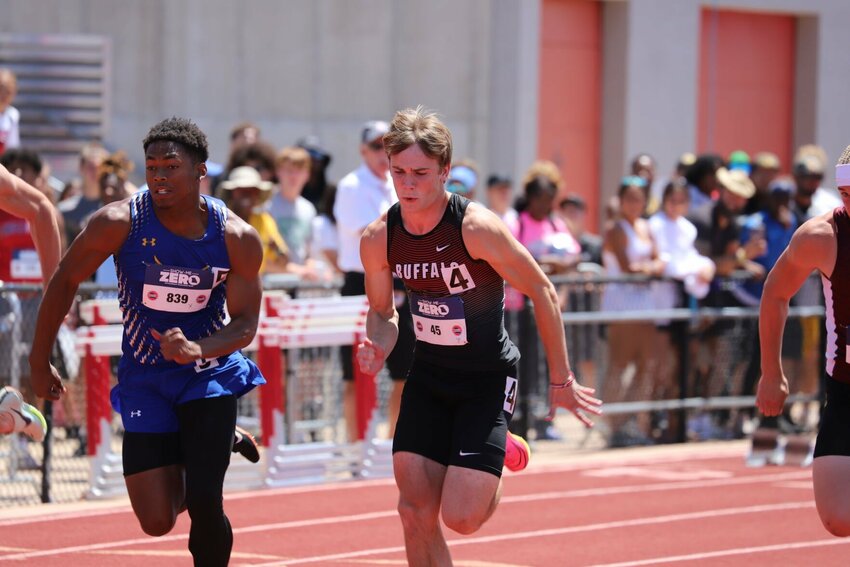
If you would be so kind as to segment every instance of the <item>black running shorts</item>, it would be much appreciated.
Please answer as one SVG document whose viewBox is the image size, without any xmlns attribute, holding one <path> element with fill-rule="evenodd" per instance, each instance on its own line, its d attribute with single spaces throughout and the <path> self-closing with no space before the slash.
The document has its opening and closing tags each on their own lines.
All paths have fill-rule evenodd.
<svg viewBox="0 0 850 567">
<path fill-rule="evenodd" d="M 123 464 L 123 474 L 126 476 L 169 465 L 182 464 L 182 456 L 179 432 L 155 433 L 145 433 L 125 431 L 123 438 L 122 458 Z"/>
<path fill-rule="evenodd" d="M 460 373 L 451 369 L 430 367 L 416 361 L 409 374 L 402 396 L 400 413 L 393 442 L 393 452 L 410 452 L 423 456 L 446 466 L 455 466 L 479 470 L 501 476 L 505 455 L 505 446 L 508 424 L 515 408 L 518 385 L 516 368 L 501 373 L 495 372 Z"/>
<path fill-rule="evenodd" d="M 814 457 L 831 455 L 850 456 L 850 384 L 839 382 L 827 375 L 825 380 L 826 388 L 826 403 L 821 413 L 818 434 L 815 448 Z"/>
</svg>

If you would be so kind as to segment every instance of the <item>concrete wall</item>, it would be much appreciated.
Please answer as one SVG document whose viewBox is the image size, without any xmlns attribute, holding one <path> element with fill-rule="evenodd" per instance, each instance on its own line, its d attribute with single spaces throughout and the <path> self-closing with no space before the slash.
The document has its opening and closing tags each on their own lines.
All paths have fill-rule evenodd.
<svg viewBox="0 0 850 567">
<path fill-rule="evenodd" d="M 615 193 L 617 180 L 627 168 L 629 158 L 645 150 L 657 158 L 661 175 L 671 172 L 680 153 L 696 148 L 700 34 L 700 14 L 703 7 L 734 10 L 790 14 L 797 17 L 796 76 L 793 145 L 815 142 L 823 146 L 833 163 L 850 141 L 850 119 L 842 111 L 842 100 L 850 89 L 850 59 L 847 55 L 845 25 L 850 19 L 850 3 L 842 0 L 634 0 L 627 2 L 612 0 L 606 2 L 604 24 L 604 92 L 601 179 L 600 191 L 606 196 Z M 826 186 L 832 184 L 833 172 L 827 171 Z"/>
<path fill-rule="evenodd" d="M 112 113 L 106 140 L 111 147 L 128 149 L 137 161 L 141 156 L 140 140 L 155 121 L 172 114 L 191 116 L 209 133 L 213 159 L 225 160 L 229 128 L 246 118 L 261 123 L 265 137 L 279 147 L 307 134 L 317 134 L 335 156 L 330 173 L 335 180 L 358 163 L 357 140 L 360 123 L 373 117 L 389 118 L 398 108 L 419 104 L 439 110 L 455 136 L 456 156 L 478 160 L 483 172 L 497 171 L 518 177 L 537 155 L 538 88 L 541 0 L 242 0 L 0 0 L 0 32 L 97 34 L 111 38 L 113 45 Z M 793 143 L 819 142 L 834 160 L 850 141 L 850 121 L 842 110 L 850 82 L 850 61 L 846 48 L 846 22 L 850 21 L 850 3 L 845 0 L 606 0 L 603 12 L 603 69 L 600 192 L 611 195 L 631 156 L 646 150 L 659 160 L 659 174 L 670 172 L 679 154 L 696 146 L 700 11 L 703 7 L 788 13 L 799 17 Z"/>
<path fill-rule="evenodd" d="M 97 34 L 111 38 L 114 47 L 112 113 L 106 140 L 111 147 L 128 149 L 134 159 L 141 160 L 140 141 L 153 123 L 171 114 L 192 117 L 209 135 L 212 158 L 222 162 L 227 156 L 229 128 L 241 120 L 254 120 L 262 126 L 264 137 L 280 148 L 307 134 L 317 134 L 334 156 L 330 174 L 336 180 L 358 164 L 359 127 L 371 118 L 390 119 L 395 109 L 422 104 L 439 112 L 453 132 L 457 158 L 470 156 L 487 168 L 490 157 L 490 99 L 494 96 L 522 122 L 512 102 L 520 97 L 493 92 L 491 30 L 494 20 L 491 1 L 415 0 L 159 0 L 0 0 L 0 32 Z M 536 30 L 534 18 L 523 17 L 503 23 L 511 37 L 519 24 Z M 503 3 L 504 8 L 523 15 L 529 10 Z M 503 83 L 514 83 L 500 66 Z M 495 156 L 514 153 L 509 147 Z"/>
</svg>

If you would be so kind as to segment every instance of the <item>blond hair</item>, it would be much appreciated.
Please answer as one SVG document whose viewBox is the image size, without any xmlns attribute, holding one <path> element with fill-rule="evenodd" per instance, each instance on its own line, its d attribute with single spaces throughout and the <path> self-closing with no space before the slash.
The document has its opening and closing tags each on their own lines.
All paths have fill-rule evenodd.
<svg viewBox="0 0 850 567">
<path fill-rule="evenodd" d="M 398 111 L 393 118 L 389 127 L 389 131 L 383 138 L 385 150 L 389 157 L 400 153 L 415 144 L 429 157 L 436 160 L 440 168 L 450 165 L 452 157 L 452 137 L 450 131 L 440 120 L 434 112 L 428 111 L 420 105 L 414 109 L 410 108 Z"/>
<path fill-rule="evenodd" d="M 560 192 L 564 187 L 564 180 L 557 165 L 551 161 L 545 160 L 539 160 L 532 163 L 523 178 L 522 184 L 526 185 L 536 178 L 543 177 L 552 183 Z"/>
<path fill-rule="evenodd" d="M 284 147 L 279 153 L 275 160 L 275 167 L 279 168 L 285 165 L 290 165 L 293 167 L 300 169 L 310 169 L 311 165 L 311 159 L 309 154 L 304 148 L 291 146 L 289 147 Z"/>
</svg>

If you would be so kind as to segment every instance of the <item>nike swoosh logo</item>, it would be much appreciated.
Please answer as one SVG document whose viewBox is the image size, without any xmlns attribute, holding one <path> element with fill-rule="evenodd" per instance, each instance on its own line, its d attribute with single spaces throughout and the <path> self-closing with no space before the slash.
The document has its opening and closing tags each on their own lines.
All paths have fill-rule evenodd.
<svg viewBox="0 0 850 567">
<path fill-rule="evenodd" d="M 16 409 L 11 409 L 11 411 L 15 413 L 21 417 L 25 423 L 26 425 L 30 425 L 32 423 L 32 419 L 23 414 L 22 412 Z"/>
<path fill-rule="evenodd" d="M 459 456 L 463 457 L 468 456 L 479 455 L 482 453 L 478 452 L 465 452 L 461 450 L 460 452 L 459 450 Z"/>
<path fill-rule="evenodd" d="M 443 246 L 437 246 L 436 249 L 437 252 L 441 252 L 450 246 L 450 244 L 447 244 Z"/>
</svg>

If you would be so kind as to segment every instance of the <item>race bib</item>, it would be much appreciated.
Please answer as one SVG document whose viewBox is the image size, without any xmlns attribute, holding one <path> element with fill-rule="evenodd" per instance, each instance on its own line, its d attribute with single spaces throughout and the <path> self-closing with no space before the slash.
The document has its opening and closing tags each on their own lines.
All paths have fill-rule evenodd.
<svg viewBox="0 0 850 567">
<path fill-rule="evenodd" d="M 512 377 L 506 377 L 505 392 L 505 398 L 503 406 L 503 410 L 513 415 L 517 400 L 518 386 L 518 380 Z"/>
<path fill-rule="evenodd" d="M 33 249 L 19 249 L 13 250 L 10 268 L 10 274 L 13 279 L 24 280 L 41 279 L 42 275 L 41 268 L 37 251 Z"/>
<path fill-rule="evenodd" d="M 152 309 L 159 311 L 183 313 L 196 312 L 207 306 L 214 284 L 214 275 L 212 271 L 192 268 L 187 268 L 155 264 L 149 264 L 146 268 L 143 290 L 143 304 Z"/>
<path fill-rule="evenodd" d="M 426 297 L 413 293 L 411 297 L 411 303 L 410 307 L 416 338 L 421 341 L 436 345 L 447 346 L 459 346 L 467 344 L 467 329 L 463 301 L 459 296 L 433 298 Z"/>
<path fill-rule="evenodd" d="M 449 291 L 452 295 L 459 294 L 469 290 L 475 288 L 476 286 L 465 264 L 459 264 L 454 262 L 449 265 L 441 267 L 442 277 Z"/>
<path fill-rule="evenodd" d="M 218 358 L 200 358 L 195 361 L 194 369 L 196 373 L 200 373 L 210 369 L 215 368 L 219 366 Z"/>
</svg>

